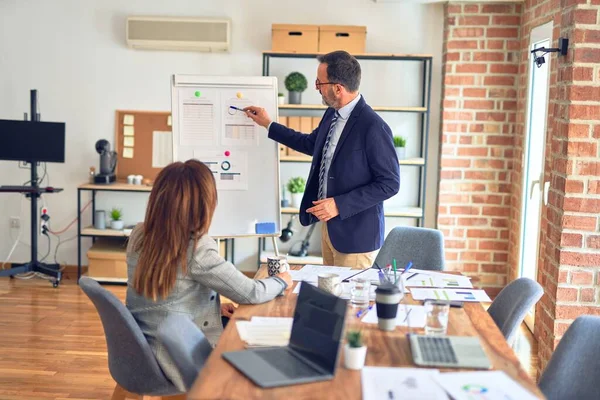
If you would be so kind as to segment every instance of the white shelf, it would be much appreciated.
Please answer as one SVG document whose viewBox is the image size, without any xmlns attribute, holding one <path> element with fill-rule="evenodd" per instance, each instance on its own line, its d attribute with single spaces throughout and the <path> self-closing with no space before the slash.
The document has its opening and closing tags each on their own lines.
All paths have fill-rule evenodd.
<svg viewBox="0 0 600 400">
<path fill-rule="evenodd" d="M 323 265 L 323 261 L 322 257 L 314 255 L 309 255 L 305 257 L 298 257 L 287 255 L 287 259 L 289 264 L 296 265 L 315 264 L 313 265 Z M 275 253 L 271 251 L 262 251 L 260 262 L 264 264 L 267 262 L 267 257 L 275 256 Z M 280 255 L 286 255 L 282 253 L 284 252 L 280 252 Z"/>
<path fill-rule="evenodd" d="M 107 228 L 102 230 L 94 228 L 95 227 L 91 226 L 81 229 L 81 236 L 88 236 L 111 237 L 128 237 L 131 230 L 115 230 Z"/>
</svg>

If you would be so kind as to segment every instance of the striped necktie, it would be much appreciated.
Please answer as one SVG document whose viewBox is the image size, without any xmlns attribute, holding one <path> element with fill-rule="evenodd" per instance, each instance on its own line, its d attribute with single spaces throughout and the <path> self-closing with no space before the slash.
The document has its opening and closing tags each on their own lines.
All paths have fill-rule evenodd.
<svg viewBox="0 0 600 400">
<path fill-rule="evenodd" d="M 322 156 L 320 165 L 319 178 L 319 184 L 318 199 L 322 199 L 325 198 L 324 187 L 325 172 L 326 162 L 327 162 L 326 157 L 330 143 L 331 138 L 333 133 L 335 129 L 335 126 L 339 116 L 339 114 L 336 110 L 334 116 L 332 119 L 322 152 Z"/>
</svg>

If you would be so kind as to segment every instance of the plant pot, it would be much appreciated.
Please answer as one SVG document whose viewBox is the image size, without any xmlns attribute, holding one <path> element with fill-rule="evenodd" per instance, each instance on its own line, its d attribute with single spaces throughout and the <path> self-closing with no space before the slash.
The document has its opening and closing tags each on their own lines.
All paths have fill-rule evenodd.
<svg viewBox="0 0 600 400">
<path fill-rule="evenodd" d="M 401 160 L 405 159 L 406 155 L 406 148 L 404 147 L 395 147 L 396 153 L 399 160 Z"/>
<path fill-rule="evenodd" d="M 365 363 L 367 348 L 368 347 L 364 346 L 357 348 L 350 347 L 348 344 L 345 344 L 344 349 L 344 362 L 345 368 L 355 370 L 359 370 L 363 368 Z"/>
<path fill-rule="evenodd" d="M 124 226 L 124 222 L 121 220 L 111 220 L 111 229 L 116 230 L 123 230 Z"/>
<path fill-rule="evenodd" d="M 291 206 L 295 208 L 300 208 L 302 199 L 303 197 L 303 193 L 291 193 Z"/>
<path fill-rule="evenodd" d="M 301 104 L 301 92 L 294 92 L 290 91 L 289 94 L 289 104 Z"/>
<path fill-rule="evenodd" d="M 278 104 L 281 105 L 285 104 L 285 96 L 278 96 Z"/>
</svg>

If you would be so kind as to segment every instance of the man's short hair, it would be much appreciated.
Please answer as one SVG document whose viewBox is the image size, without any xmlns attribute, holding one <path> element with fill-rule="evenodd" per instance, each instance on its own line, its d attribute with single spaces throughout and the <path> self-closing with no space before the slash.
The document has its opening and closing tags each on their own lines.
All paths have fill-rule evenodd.
<svg viewBox="0 0 600 400">
<path fill-rule="evenodd" d="M 350 92 L 355 92 L 359 89 L 361 77 L 361 68 L 357 59 L 345 51 L 340 50 L 316 57 L 320 63 L 327 64 L 327 70 L 328 80 L 342 85 Z"/>
</svg>

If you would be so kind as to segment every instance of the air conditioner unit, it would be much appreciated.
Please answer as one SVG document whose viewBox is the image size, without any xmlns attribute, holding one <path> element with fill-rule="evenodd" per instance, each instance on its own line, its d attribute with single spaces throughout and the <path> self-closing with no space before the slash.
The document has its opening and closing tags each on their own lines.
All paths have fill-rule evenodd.
<svg viewBox="0 0 600 400">
<path fill-rule="evenodd" d="M 127 45 L 132 48 L 139 49 L 171 50 L 188 51 L 219 52 L 229 51 L 231 36 L 231 21 L 226 19 L 172 17 L 149 17 L 133 16 L 127 18 L 126 29 Z"/>
</svg>

